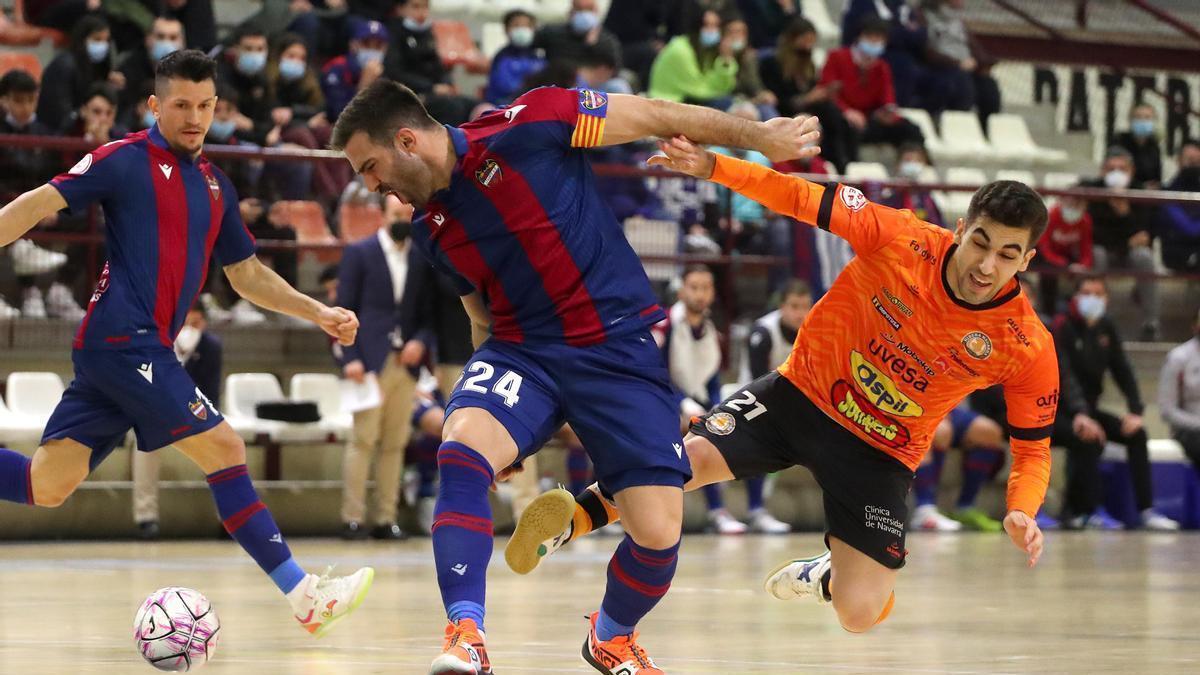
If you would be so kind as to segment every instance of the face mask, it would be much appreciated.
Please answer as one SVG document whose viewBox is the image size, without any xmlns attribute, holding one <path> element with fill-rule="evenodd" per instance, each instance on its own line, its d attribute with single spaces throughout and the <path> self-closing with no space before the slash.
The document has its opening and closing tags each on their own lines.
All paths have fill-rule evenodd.
<svg viewBox="0 0 1200 675">
<path fill-rule="evenodd" d="M 716 47 L 720 43 L 721 37 L 719 29 L 706 28 L 701 30 L 699 36 L 700 45 L 706 48 Z"/>
<path fill-rule="evenodd" d="M 738 40 L 740 41 L 732 42 L 730 46 L 734 52 L 740 52 L 745 49 L 746 45 L 746 41 L 742 40 Z"/>
<path fill-rule="evenodd" d="M 1141 119 L 1134 119 L 1130 125 L 1131 131 L 1134 136 L 1140 138 L 1150 137 L 1154 133 L 1155 124 L 1153 120 Z"/>
<path fill-rule="evenodd" d="M 598 24 L 598 17 L 596 13 L 591 11 L 581 11 L 574 13 L 571 17 L 570 24 L 573 31 L 578 34 L 586 33 L 594 29 Z"/>
<path fill-rule="evenodd" d="M 1114 169 L 1105 174 L 1104 179 L 1105 185 L 1112 189 L 1123 189 L 1129 186 L 1131 178 L 1130 174 L 1126 171 Z"/>
<path fill-rule="evenodd" d="M 1088 321 L 1095 321 L 1104 316 L 1106 309 L 1106 298 L 1095 295 L 1079 295 L 1076 300 L 1076 306 L 1081 316 Z"/>
<path fill-rule="evenodd" d="M 235 123 L 231 120 L 218 120 L 214 119 L 210 127 L 208 135 L 217 140 L 223 142 L 229 139 L 233 134 L 235 130 Z"/>
<path fill-rule="evenodd" d="M 244 52 L 239 54 L 237 62 L 237 67 L 239 71 L 246 75 L 256 75 L 262 71 L 266 64 L 266 56 L 265 52 Z"/>
<path fill-rule="evenodd" d="M 167 56 L 179 50 L 180 46 L 176 42 L 165 40 L 159 40 L 154 42 L 149 54 L 154 62 L 160 61 Z"/>
<path fill-rule="evenodd" d="M 920 162 L 908 160 L 900 163 L 898 169 L 900 176 L 912 180 L 917 180 L 921 175 L 925 165 Z"/>
<path fill-rule="evenodd" d="M 430 29 L 433 23 L 431 17 L 424 22 L 418 22 L 411 18 L 406 17 L 403 21 L 403 24 L 406 29 L 413 32 L 424 32 Z"/>
<path fill-rule="evenodd" d="M 390 234 L 393 240 L 398 243 L 401 243 L 407 239 L 411 232 L 411 222 L 405 221 L 395 221 L 390 226 Z"/>
<path fill-rule="evenodd" d="M 871 42 L 864 40 L 860 40 L 856 46 L 859 52 L 871 58 L 877 58 L 883 55 L 886 48 L 885 43 L 877 42 Z"/>
<path fill-rule="evenodd" d="M 107 58 L 109 51 L 109 42 L 89 41 L 86 44 L 87 55 L 92 63 L 98 63 L 103 61 Z"/>
<path fill-rule="evenodd" d="M 368 63 L 382 61 L 384 57 L 384 52 L 381 50 L 360 48 L 357 53 L 356 57 L 360 66 L 366 66 Z"/>
<path fill-rule="evenodd" d="M 191 326 L 185 325 L 180 330 L 175 340 L 174 347 L 177 357 L 180 361 L 184 361 L 194 351 L 198 344 L 202 335 L 201 331 Z"/>
<path fill-rule="evenodd" d="M 534 31 L 531 27 L 523 26 L 519 26 L 514 28 L 510 31 L 509 38 L 513 45 L 519 47 L 527 47 L 532 44 L 534 36 Z"/>
<path fill-rule="evenodd" d="M 144 127 L 147 128 L 153 127 L 156 122 L 156 118 L 153 112 L 148 109 L 143 115 L 142 122 Z"/>
<path fill-rule="evenodd" d="M 306 63 L 301 59 L 282 59 L 279 64 L 279 71 L 281 79 L 285 81 L 294 81 L 299 79 L 304 76 L 307 68 Z"/>
<path fill-rule="evenodd" d="M 1060 210 L 1060 214 L 1064 222 L 1071 224 L 1075 224 L 1082 220 L 1084 213 L 1083 209 L 1078 207 L 1071 207 L 1063 206 Z"/>
</svg>

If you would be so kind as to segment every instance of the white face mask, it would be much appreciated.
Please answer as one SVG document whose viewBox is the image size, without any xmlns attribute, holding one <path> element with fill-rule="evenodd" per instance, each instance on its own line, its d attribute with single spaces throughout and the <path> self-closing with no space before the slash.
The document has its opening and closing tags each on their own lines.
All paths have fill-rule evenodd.
<svg viewBox="0 0 1200 675">
<path fill-rule="evenodd" d="M 1082 294 L 1077 297 L 1076 306 L 1081 316 L 1089 322 L 1096 321 L 1103 317 L 1106 311 L 1106 298 L 1101 296 L 1088 294 Z"/>
<path fill-rule="evenodd" d="M 1123 189 L 1129 186 L 1131 179 L 1130 173 L 1119 169 L 1115 169 L 1105 173 L 1104 180 L 1106 186 L 1112 189 Z"/>
<path fill-rule="evenodd" d="M 1076 224 L 1082 219 L 1084 212 L 1082 208 L 1078 207 L 1071 207 L 1063 206 L 1060 210 L 1061 217 L 1065 223 L 1072 224 Z"/>
<path fill-rule="evenodd" d="M 898 167 L 898 172 L 901 177 L 913 180 L 918 179 L 921 175 L 925 165 L 917 161 L 902 161 Z"/>
</svg>

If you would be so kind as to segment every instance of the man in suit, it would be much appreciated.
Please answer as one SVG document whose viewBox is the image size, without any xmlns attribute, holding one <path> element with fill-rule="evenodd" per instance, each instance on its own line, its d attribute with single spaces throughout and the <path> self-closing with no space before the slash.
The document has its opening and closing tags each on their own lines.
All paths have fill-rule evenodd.
<svg viewBox="0 0 1200 675">
<path fill-rule="evenodd" d="M 401 539 L 408 536 L 395 524 L 405 449 L 410 436 L 416 378 L 414 373 L 424 359 L 424 345 L 416 340 L 413 325 L 400 317 L 413 315 L 407 306 L 418 301 L 415 284 L 409 285 L 410 271 L 423 263 L 408 241 L 412 211 L 390 197 L 386 210 L 390 225 L 345 249 L 338 273 L 337 299 L 360 316 L 361 327 L 356 344 L 343 348 L 340 360 L 345 378 L 360 383 L 372 375 L 377 379 L 382 397 L 381 406 L 355 413 L 353 433 L 344 459 L 343 538 L 354 539 L 366 537 L 366 483 L 372 460 L 376 461 L 374 527 L 368 534 L 379 539 Z"/>
</svg>

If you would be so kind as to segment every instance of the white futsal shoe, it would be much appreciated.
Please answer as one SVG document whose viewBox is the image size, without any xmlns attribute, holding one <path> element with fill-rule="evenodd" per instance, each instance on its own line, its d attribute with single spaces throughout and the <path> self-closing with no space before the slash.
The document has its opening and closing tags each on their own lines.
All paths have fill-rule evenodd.
<svg viewBox="0 0 1200 675">
<path fill-rule="evenodd" d="M 791 560 L 777 568 L 766 577 L 764 588 L 770 594 L 780 600 L 789 600 L 813 597 L 820 604 L 831 603 L 831 597 L 827 594 L 828 582 L 825 580 L 831 569 L 831 552 L 827 551 L 821 555 L 812 558 Z"/>
<path fill-rule="evenodd" d="M 792 530 L 790 525 L 776 518 L 764 508 L 760 508 L 750 512 L 749 517 L 749 526 L 751 531 L 757 533 L 774 535 L 787 534 Z"/>
<path fill-rule="evenodd" d="M 339 621 L 360 606 L 371 586 L 374 576 L 374 568 L 364 567 L 351 575 L 342 577 L 329 577 L 328 572 L 320 576 L 308 574 L 288 596 L 292 602 L 296 618 L 304 629 L 317 638 L 322 637 Z"/>
<path fill-rule="evenodd" d="M 718 534 L 723 535 L 738 535 L 745 534 L 748 529 L 747 525 L 733 517 L 727 509 L 721 508 L 709 511 L 708 518 L 712 530 Z"/>
<path fill-rule="evenodd" d="M 912 522 L 915 529 L 923 531 L 953 532 L 961 531 L 963 524 L 942 514 L 934 504 L 924 504 L 916 508 L 913 513 Z"/>
</svg>

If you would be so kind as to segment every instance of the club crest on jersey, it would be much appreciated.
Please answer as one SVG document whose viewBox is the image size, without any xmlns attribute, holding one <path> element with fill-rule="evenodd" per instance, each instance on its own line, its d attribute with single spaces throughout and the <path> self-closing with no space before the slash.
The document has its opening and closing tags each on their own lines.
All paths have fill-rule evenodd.
<svg viewBox="0 0 1200 675">
<path fill-rule="evenodd" d="M 602 109 L 607 103 L 607 98 L 601 93 L 585 89 L 579 90 L 579 99 L 580 105 L 584 110 L 591 111 Z"/>
<path fill-rule="evenodd" d="M 964 336 L 962 340 L 962 345 L 969 355 L 976 359 L 981 360 L 987 359 L 991 354 L 993 347 L 990 337 L 984 333 L 979 331 L 974 331 Z"/>
<path fill-rule="evenodd" d="M 859 211 L 867 205 L 868 201 L 864 194 L 859 189 L 848 186 L 842 186 L 840 192 L 841 198 L 844 204 L 850 211 L 855 212 Z"/>
<path fill-rule="evenodd" d="M 724 436 L 731 434 L 736 429 L 736 420 L 733 415 L 727 412 L 718 412 L 708 417 L 705 422 L 705 427 L 709 432 L 717 435 Z"/>
<path fill-rule="evenodd" d="M 489 187 L 495 182 L 500 182 L 503 178 L 501 169 L 498 163 L 493 159 L 489 159 L 484 160 L 480 168 L 476 170 L 475 174 L 478 181 L 485 187 Z"/>
<path fill-rule="evenodd" d="M 208 187 L 211 195 L 214 200 L 220 199 L 220 187 L 219 182 L 215 176 L 209 174 L 206 178 Z"/>
<path fill-rule="evenodd" d="M 202 421 L 206 420 L 208 416 L 208 412 L 204 402 L 201 398 L 198 397 L 188 404 L 188 407 L 193 416 Z"/>
</svg>

